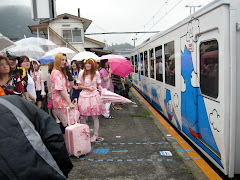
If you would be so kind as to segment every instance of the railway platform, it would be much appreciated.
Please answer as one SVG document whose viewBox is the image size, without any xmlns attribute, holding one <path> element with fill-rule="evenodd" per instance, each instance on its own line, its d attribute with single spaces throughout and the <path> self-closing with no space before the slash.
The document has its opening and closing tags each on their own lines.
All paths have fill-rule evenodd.
<svg viewBox="0 0 240 180">
<path fill-rule="evenodd" d="M 100 123 L 99 136 L 103 138 L 103 140 L 92 144 L 92 151 L 88 154 L 79 158 L 71 157 L 71 160 L 74 166 L 69 175 L 69 180 L 75 180 L 79 179 L 90 180 L 102 180 L 100 179 L 108 180 L 112 179 L 117 180 L 127 179 L 132 180 L 150 180 L 169 179 L 173 180 L 212 179 L 222 179 L 202 158 L 174 129 L 167 121 L 160 116 L 156 110 L 151 107 L 141 96 L 136 90 L 132 88 L 130 94 L 132 98 L 132 101 L 137 103 L 137 105 L 129 104 L 121 105 L 122 110 L 111 110 L 111 113 L 114 117 L 114 119 L 105 119 L 99 115 Z M 93 127 L 93 122 L 90 117 L 88 123 L 91 130 Z"/>
</svg>

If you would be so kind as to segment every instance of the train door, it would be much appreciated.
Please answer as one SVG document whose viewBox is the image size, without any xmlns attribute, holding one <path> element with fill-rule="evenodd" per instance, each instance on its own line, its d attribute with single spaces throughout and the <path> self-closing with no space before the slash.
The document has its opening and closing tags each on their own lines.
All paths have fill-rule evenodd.
<svg viewBox="0 0 240 180">
<path fill-rule="evenodd" d="M 194 37 L 198 37 L 199 38 L 188 42 L 189 44 L 182 49 L 181 58 L 181 73 L 183 80 L 183 84 L 181 96 L 181 104 L 182 126 L 182 131 L 187 135 L 197 144 L 208 154 L 212 157 L 220 164 L 221 156 L 216 141 L 215 136 L 218 131 L 218 124 L 220 104 L 219 95 L 220 93 L 218 72 L 219 66 L 218 52 L 219 46 L 218 37 L 219 35 L 217 30 L 213 30 L 211 31 L 206 31 L 206 33 L 202 33 L 200 37 L 198 36 L 191 36 Z M 186 38 L 184 35 L 180 40 L 184 42 Z"/>
<path fill-rule="evenodd" d="M 197 105 L 197 123 L 198 133 L 196 137 L 201 143 L 204 150 L 209 154 L 216 160 L 221 157 L 217 143 L 219 143 L 219 125 L 221 117 L 220 112 L 221 107 L 220 94 L 221 94 L 220 83 L 224 83 L 219 78 L 219 54 L 220 44 L 218 39 L 220 39 L 218 30 L 212 30 L 202 34 L 199 38 L 196 43 L 196 62 L 197 76 L 198 82 L 196 89 L 197 93 L 197 97 L 196 101 Z"/>
</svg>

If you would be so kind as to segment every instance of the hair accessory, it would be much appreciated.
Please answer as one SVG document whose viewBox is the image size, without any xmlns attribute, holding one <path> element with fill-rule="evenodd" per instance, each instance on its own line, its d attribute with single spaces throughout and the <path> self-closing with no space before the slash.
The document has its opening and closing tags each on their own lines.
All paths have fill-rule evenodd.
<svg viewBox="0 0 240 180">
<path fill-rule="evenodd" d="M 95 60 L 91 58 L 86 60 L 91 60 L 94 64 L 95 62 Z"/>
</svg>

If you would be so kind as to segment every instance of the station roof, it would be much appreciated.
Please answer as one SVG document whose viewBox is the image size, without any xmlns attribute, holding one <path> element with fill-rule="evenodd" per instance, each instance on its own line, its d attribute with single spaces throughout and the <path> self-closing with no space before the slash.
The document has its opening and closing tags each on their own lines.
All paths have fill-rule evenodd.
<svg viewBox="0 0 240 180">
<path fill-rule="evenodd" d="M 49 19 L 41 20 L 38 25 L 34 25 L 28 26 L 32 33 L 37 31 L 37 29 L 40 31 L 47 31 L 47 28 L 49 24 L 50 23 L 57 19 L 64 18 L 71 18 L 76 19 L 80 21 L 82 21 L 83 25 L 84 33 L 88 27 L 89 27 L 92 22 L 91 20 L 80 17 L 66 13 L 63 14 L 59 15 L 54 19 Z"/>
</svg>

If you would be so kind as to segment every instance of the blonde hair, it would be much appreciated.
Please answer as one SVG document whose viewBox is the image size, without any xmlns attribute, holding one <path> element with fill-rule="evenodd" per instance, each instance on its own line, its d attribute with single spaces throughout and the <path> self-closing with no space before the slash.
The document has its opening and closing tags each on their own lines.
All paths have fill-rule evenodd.
<svg viewBox="0 0 240 180">
<path fill-rule="evenodd" d="M 90 58 L 91 59 L 87 59 L 85 63 L 86 64 L 90 64 L 91 66 L 90 74 L 91 76 L 91 81 L 92 81 L 96 73 L 96 61 L 94 59 Z M 86 69 L 84 65 L 83 79 L 84 82 L 86 74 Z"/>
<path fill-rule="evenodd" d="M 66 80 L 67 78 L 66 69 L 64 68 L 62 68 L 61 63 L 63 57 L 63 53 L 57 53 L 54 60 L 54 69 L 58 70 L 64 74 L 65 78 Z"/>
</svg>

